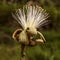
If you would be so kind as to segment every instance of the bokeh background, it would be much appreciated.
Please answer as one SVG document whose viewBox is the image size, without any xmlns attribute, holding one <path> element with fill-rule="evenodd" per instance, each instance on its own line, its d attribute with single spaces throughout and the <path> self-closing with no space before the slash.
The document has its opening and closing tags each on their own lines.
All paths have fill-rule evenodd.
<svg viewBox="0 0 60 60">
<path fill-rule="evenodd" d="M 51 21 L 47 22 L 49 23 L 45 25 L 38 29 L 44 34 L 42 35 L 44 35 L 46 39 L 46 43 L 39 46 L 31 47 L 29 48 L 28 46 L 26 53 L 27 51 L 27 56 L 29 59 L 30 60 L 60 60 L 60 0 L 33 0 L 33 2 L 34 2 L 43 8 L 46 9 L 49 14 L 50 17 L 47 19 Z M 16 9 L 21 8 L 23 7 L 21 6 L 23 6 L 30 0 L 0 0 L 0 60 L 19 60 L 20 58 L 20 54 L 21 50 L 20 46 L 17 42 L 12 39 L 12 35 L 14 31 L 18 28 L 20 28 L 20 26 L 13 18 L 11 13 L 15 11 Z"/>
</svg>

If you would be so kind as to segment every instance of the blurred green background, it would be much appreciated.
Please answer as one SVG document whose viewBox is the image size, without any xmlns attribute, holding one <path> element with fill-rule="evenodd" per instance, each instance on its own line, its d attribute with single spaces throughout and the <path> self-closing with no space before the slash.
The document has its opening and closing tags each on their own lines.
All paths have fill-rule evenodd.
<svg viewBox="0 0 60 60">
<path fill-rule="evenodd" d="M 60 60 L 60 0 L 33 0 L 36 4 L 40 5 L 42 8 L 46 9 L 49 14 L 50 17 L 47 19 L 51 21 L 47 23 L 49 24 L 42 26 L 42 27 L 43 28 L 39 29 L 43 34 L 44 35 L 46 39 L 46 43 L 39 46 L 34 47 L 30 47 L 30 49 L 28 46 L 26 53 L 27 51 L 27 53 L 29 60 Z M 20 58 L 20 53 L 21 51 L 20 47 L 18 43 L 12 39 L 12 35 L 15 30 L 20 27 L 18 23 L 14 20 L 11 13 L 15 11 L 16 9 L 21 8 L 22 8 L 22 6 L 26 4 L 29 0 L 0 0 L 0 60 L 19 60 Z"/>
</svg>

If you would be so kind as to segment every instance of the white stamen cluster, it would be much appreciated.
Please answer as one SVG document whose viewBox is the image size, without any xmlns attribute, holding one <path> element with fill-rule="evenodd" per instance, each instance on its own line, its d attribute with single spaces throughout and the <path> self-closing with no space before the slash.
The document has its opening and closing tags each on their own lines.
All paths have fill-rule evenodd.
<svg viewBox="0 0 60 60">
<path fill-rule="evenodd" d="M 13 16 L 23 28 L 24 29 L 26 29 L 28 27 L 40 28 L 38 27 L 41 26 L 48 21 L 46 20 L 48 17 L 48 15 L 45 10 L 38 6 L 36 5 L 35 7 L 34 5 L 32 6 L 28 5 L 30 6 L 27 5 L 22 8 L 24 9 L 18 9 L 15 14 L 12 14 Z"/>
</svg>

